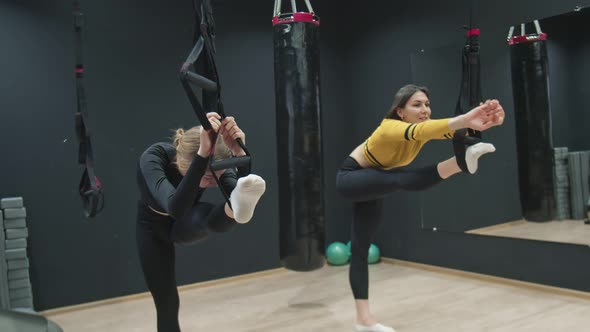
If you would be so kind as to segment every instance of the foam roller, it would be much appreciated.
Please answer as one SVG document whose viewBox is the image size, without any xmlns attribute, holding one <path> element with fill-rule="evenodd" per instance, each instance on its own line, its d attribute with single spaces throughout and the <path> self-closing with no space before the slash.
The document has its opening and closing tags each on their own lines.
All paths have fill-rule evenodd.
<svg viewBox="0 0 590 332">
<path fill-rule="evenodd" d="M 7 273 L 8 268 L 6 262 L 4 244 L 5 244 L 4 223 L 1 217 L 2 214 L 0 210 L 0 308 L 5 308 L 9 306 L 8 286 L 6 279 L 4 277 Z"/>
<path fill-rule="evenodd" d="M 20 208 L 24 206 L 23 203 L 23 198 L 21 197 L 14 197 L 12 198 L 4 198 L 0 200 L 0 208 L 4 209 L 13 208 Z"/>
<path fill-rule="evenodd" d="M 29 278 L 29 271 L 26 267 L 25 269 L 20 269 L 12 270 L 8 271 L 7 276 L 8 274 L 8 280 L 12 280 L 25 278 Z"/>
<path fill-rule="evenodd" d="M 25 279 L 23 279 L 9 280 L 8 285 L 10 290 L 15 289 L 27 288 L 31 288 L 31 284 L 29 279 L 27 278 Z"/>
<path fill-rule="evenodd" d="M 8 266 L 8 270 L 15 270 L 19 269 L 28 268 L 29 267 L 29 263 L 28 259 L 18 259 L 16 260 L 8 260 L 7 263 Z"/>
<path fill-rule="evenodd" d="M 26 226 L 26 219 L 22 218 L 17 218 L 19 219 L 9 219 L 5 220 L 4 225 L 4 227 L 7 229 L 20 228 L 25 228 Z"/>
<path fill-rule="evenodd" d="M 8 249 L 13 249 L 26 248 L 27 246 L 27 244 L 26 239 L 22 238 L 18 238 L 20 239 L 6 240 L 5 241 L 5 248 Z"/>
<path fill-rule="evenodd" d="M 5 259 L 8 260 L 12 260 L 23 259 L 27 258 L 27 254 L 26 249 L 22 248 L 20 249 L 9 249 L 5 251 Z"/>
<path fill-rule="evenodd" d="M 25 218 L 27 214 L 26 213 L 26 208 L 22 207 L 23 208 L 10 208 L 4 209 L 4 218 L 6 219 L 10 219 Z"/>
<path fill-rule="evenodd" d="M 32 298 L 32 291 L 30 287 L 24 287 L 26 288 L 13 289 L 9 290 L 9 296 L 11 300 L 15 300 L 25 298 Z"/>
<path fill-rule="evenodd" d="M 27 298 L 19 299 L 10 301 L 10 306 L 12 309 L 23 308 L 33 308 L 33 301 L 31 297 L 29 297 Z"/>
<path fill-rule="evenodd" d="M 16 239 L 27 238 L 28 236 L 28 232 L 27 228 L 18 228 L 16 229 L 6 229 L 6 239 L 9 240 Z"/>
</svg>

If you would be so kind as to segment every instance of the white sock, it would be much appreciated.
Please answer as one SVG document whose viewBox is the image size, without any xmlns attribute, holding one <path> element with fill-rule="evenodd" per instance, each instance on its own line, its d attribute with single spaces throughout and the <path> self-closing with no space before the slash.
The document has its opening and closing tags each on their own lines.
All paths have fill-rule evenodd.
<svg viewBox="0 0 590 332">
<path fill-rule="evenodd" d="M 467 166 L 469 173 L 473 174 L 477 171 L 478 165 L 478 160 L 483 154 L 494 152 L 496 149 L 492 144 L 488 143 L 478 143 L 470 146 L 466 149 L 465 158 Z"/>
<path fill-rule="evenodd" d="M 235 220 L 239 223 L 245 223 L 249 222 L 253 215 L 254 210 L 260 198 L 265 191 L 265 181 L 258 175 L 251 174 L 249 175 L 238 179 L 237 184 L 230 196 L 230 200 Z"/>
<path fill-rule="evenodd" d="M 394 332 L 396 331 L 392 328 L 378 323 L 372 326 L 368 326 L 357 324 L 355 326 L 355 332 Z"/>
</svg>

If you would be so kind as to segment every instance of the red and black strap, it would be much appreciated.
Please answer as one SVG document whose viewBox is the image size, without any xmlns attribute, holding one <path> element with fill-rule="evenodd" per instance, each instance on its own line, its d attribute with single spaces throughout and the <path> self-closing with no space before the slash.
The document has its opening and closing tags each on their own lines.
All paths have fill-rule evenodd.
<svg viewBox="0 0 590 332">
<path fill-rule="evenodd" d="M 75 130 L 79 144 L 78 159 L 78 163 L 84 165 L 85 169 L 80 180 L 78 190 L 82 200 L 84 212 L 86 217 L 91 218 L 95 217 L 104 207 L 104 196 L 102 184 L 94 170 L 94 158 L 91 140 L 91 132 L 88 126 L 88 115 L 83 81 L 84 75 L 84 69 L 82 53 L 82 31 L 84 24 L 84 16 L 80 8 L 79 0 L 74 2 L 73 14 L 75 38 L 75 71 L 76 83 L 77 109 L 75 115 Z"/>
<path fill-rule="evenodd" d="M 470 25 L 467 30 L 466 39 L 463 49 L 462 56 L 462 75 L 460 92 L 455 111 L 455 115 L 461 115 L 480 105 L 482 101 L 482 95 L 480 69 L 479 43 L 480 29 L 475 27 L 470 21 Z M 453 147 L 457 162 L 462 171 L 469 174 L 465 159 L 465 154 L 467 147 L 480 142 L 482 137 L 481 132 L 471 129 L 461 129 L 454 132 L 453 140 Z M 471 13 L 471 21 L 474 13 Z"/>
</svg>

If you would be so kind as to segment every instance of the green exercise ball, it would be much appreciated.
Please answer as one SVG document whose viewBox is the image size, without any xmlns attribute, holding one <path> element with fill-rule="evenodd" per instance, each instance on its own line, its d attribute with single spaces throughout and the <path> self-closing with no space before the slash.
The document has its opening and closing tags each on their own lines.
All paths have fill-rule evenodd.
<svg viewBox="0 0 590 332">
<path fill-rule="evenodd" d="M 326 250 L 326 257 L 329 264 L 334 265 L 343 265 L 348 263 L 350 256 L 350 252 L 348 248 L 344 243 L 339 242 L 335 242 L 330 244 Z"/>
<path fill-rule="evenodd" d="M 380 251 L 378 247 L 376 245 L 372 244 L 370 245 L 368 256 L 368 262 L 369 264 L 373 264 L 379 262 L 380 258 Z"/>
<path fill-rule="evenodd" d="M 373 264 L 379 262 L 380 258 L 380 251 L 378 247 L 374 244 L 371 244 L 369 249 L 368 258 L 368 262 L 369 264 Z M 351 241 L 348 241 L 347 246 L 350 256 L 351 245 Z"/>
</svg>

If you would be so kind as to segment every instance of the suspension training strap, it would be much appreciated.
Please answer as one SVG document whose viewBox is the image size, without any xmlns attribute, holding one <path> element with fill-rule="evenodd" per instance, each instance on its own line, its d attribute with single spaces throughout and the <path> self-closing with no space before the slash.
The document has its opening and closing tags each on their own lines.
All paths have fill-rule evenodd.
<svg viewBox="0 0 590 332">
<path fill-rule="evenodd" d="M 83 85 L 84 69 L 82 55 L 82 31 L 84 23 L 84 16 L 80 8 L 79 1 L 75 1 L 73 12 L 75 39 L 75 69 L 77 100 L 77 110 L 75 114 L 75 128 L 79 144 L 78 161 L 79 164 L 85 165 L 85 170 L 80 180 L 78 189 L 83 203 L 83 209 L 87 218 L 94 218 L 104 207 L 104 197 L 102 185 L 95 173 L 94 168 L 94 159 L 91 141 L 91 133 L 87 123 L 88 116 L 87 111 L 85 94 Z"/>
<path fill-rule="evenodd" d="M 221 116 L 222 120 L 226 117 L 221 96 L 221 87 L 218 73 L 214 58 L 215 48 L 214 42 L 215 28 L 210 0 L 192 0 L 196 19 L 196 24 L 193 49 L 182 66 L 180 72 L 180 79 L 186 94 L 204 130 L 211 130 L 212 128 L 206 116 L 207 112 L 216 112 Z M 209 166 L 214 178 L 226 201 L 231 208 L 229 194 L 225 191 L 214 171 L 232 168 L 247 169 L 244 173 L 249 174 L 251 170 L 251 157 L 249 151 L 240 139 L 236 140 L 245 153 L 245 156 L 233 157 L 223 160 L 215 160 L 215 143 L 218 137 L 217 133 L 211 135 L 212 146 L 209 158 Z M 202 89 L 202 104 L 200 103 L 192 86 Z M 201 70 L 203 75 L 198 74 L 196 70 Z M 205 56 L 201 57 L 204 49 Z"/>
<path fill-rule="evenodd" d="M 476 28 L 468 28 L 466 42 L 463 49 L 462 56 L 462 69 L 461 90 L 456 106 L 455 115 L 460 115 L 465 113 L 478 106 L 482 100 L 479 51 L 479 40 L 480 30 Z M 475 144 L 481 141 L 481 132 L 470 129 L 460 129 L 455 132 L 453 139 L 453 147 L 457 162 L 462 171 L 469 174 L 465 159 L 465 153 L 468 146 Z"/>
</svg>

